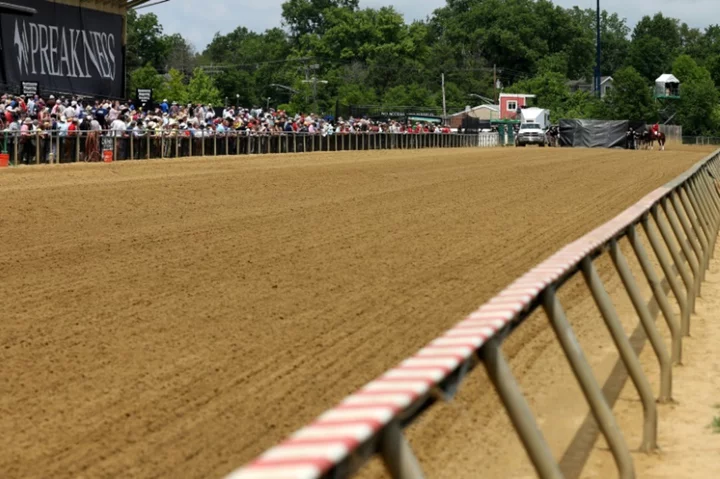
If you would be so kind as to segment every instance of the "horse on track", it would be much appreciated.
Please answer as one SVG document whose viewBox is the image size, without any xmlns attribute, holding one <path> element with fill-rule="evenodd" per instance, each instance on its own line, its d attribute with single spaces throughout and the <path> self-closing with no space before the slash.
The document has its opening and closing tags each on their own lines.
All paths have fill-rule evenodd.
<svg viewBox="0 0 720 479">
<path fill-rule="evenodd" d="M 646 131 L 641 134 L 640 139 L 641 146 L 645 149 L 650 149 L 651 151 L 654 147 L 654 141 L 657 140 L 661 151 L 665 150 L 666 139 L 666 135 L 662 132 L 658 132 L 657 136 L 651 131 Z"/>
</svg>

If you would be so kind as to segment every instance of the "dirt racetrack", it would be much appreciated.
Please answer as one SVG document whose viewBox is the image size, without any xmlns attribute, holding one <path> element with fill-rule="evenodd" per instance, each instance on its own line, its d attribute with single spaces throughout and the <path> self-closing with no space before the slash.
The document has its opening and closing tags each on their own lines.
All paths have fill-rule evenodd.
<svg viewBox="0 0 720 479">
<path fill-rule="evenodd" d="M 610 218 L 654 188 L 678 175 L 710 151 L 677 148 L 663 152 L 554 149 L 424 150 L 137 162 L 107 165 L 71 165 L 0 170 L 2 198 L 0 264 L 0 469 L 3 478 L 60 477 L 218 477 L 247 461 L 428 342 L 545 256 Z M 503 441 L 487 441 L 493 426 L 462 409 L 463 399 L 451 409 L 452 419 L 423 418 L 411 437 L 423 460 L 463 460 L 481 442 L 488 443 L 482 462 L 489 477 L 503 477 Z M 429 477 L 479 477 L 478 470 L 430 469 Z M 484 416 L 505 414 L 497 407 Z M 463 435 L 449 435 L 464 424 Z M 365 474 L 380 474 L 373 465 Z"/>
</svg>

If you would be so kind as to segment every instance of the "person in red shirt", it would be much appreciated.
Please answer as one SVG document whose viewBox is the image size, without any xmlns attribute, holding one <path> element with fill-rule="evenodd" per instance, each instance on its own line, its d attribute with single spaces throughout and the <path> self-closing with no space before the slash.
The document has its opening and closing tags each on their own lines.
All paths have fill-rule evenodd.
<svg viewBox="0 0 720 479">
<path fill-rule="evenodd" d="M 659 134 L 659 125 L 660 124 L 656 123 L 651 127 L 651 130 L 653 138 L 657 138 Z"/>
</svg>

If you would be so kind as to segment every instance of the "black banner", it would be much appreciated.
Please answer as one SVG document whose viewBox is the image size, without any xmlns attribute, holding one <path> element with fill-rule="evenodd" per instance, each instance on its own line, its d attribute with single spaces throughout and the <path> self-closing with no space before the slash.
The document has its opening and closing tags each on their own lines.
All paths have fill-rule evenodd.
<svg viewBox="0 0 720 479">
<path fill-rule="evenodd" d="M 40 0 L 22 0 L 22 5 L 36 9 L 38 13 L 31 17 L 6 14 L 0 15 L 0 35 L 3 72 L 4 76 L 0 82 L 11 85 L 20 85 L 24 82 L 39 82 L 47 92 L 114 98 L 124 97 L 124 65 L 122 41 L 122 16 L 95 10 Z"/>
</svg>

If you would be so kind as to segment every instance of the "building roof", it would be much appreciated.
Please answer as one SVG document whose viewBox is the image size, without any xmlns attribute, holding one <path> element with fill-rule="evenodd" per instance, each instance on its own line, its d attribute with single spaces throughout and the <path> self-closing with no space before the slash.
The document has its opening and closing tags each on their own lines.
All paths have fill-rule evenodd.
<svg viewBox="0 0 720 479">
<path fill-rule="evenodd" d="M 36 10 L 32 8 L 19 5 L 12 3 L 0 2 L 0 13 L 7 13 L 17 15 L 34 15 L 36 12 Z"/>
<path fill-rule="evenodd" d="M 71 5 L 79 5 L 86 8 L 101 9 L 99 10 L 108 9 L 124 12 L 129 9 L 141 6 L 152 1 L 153 0 L 48 0 L 60 3 Z M 4 0 L 16 3 L 19 3 L 23 0 Z"/>
<path fill-rule="evenodd" d="M 465 115 L 469 112 L 482 109 L 487 109 L 499 113 L 500 109 L 500 105 L 492 105 L 482 104 L 460 112 L 456 113 L 450 116 L 456 116 Z"/>
<path fill-rule="evenodd" d="M 498 96 L 501 98 L 505 97 L 520 98 L 534 98 L 537 96 L 532 94 L 526 94 L 502 93 Z"/>
<path fill-rule="evenodd" d="M 662 74 L 656 81 L 656 83 L 680 83 L 680 82 L 674 75 L 670 74 Z"/>
</svg>

